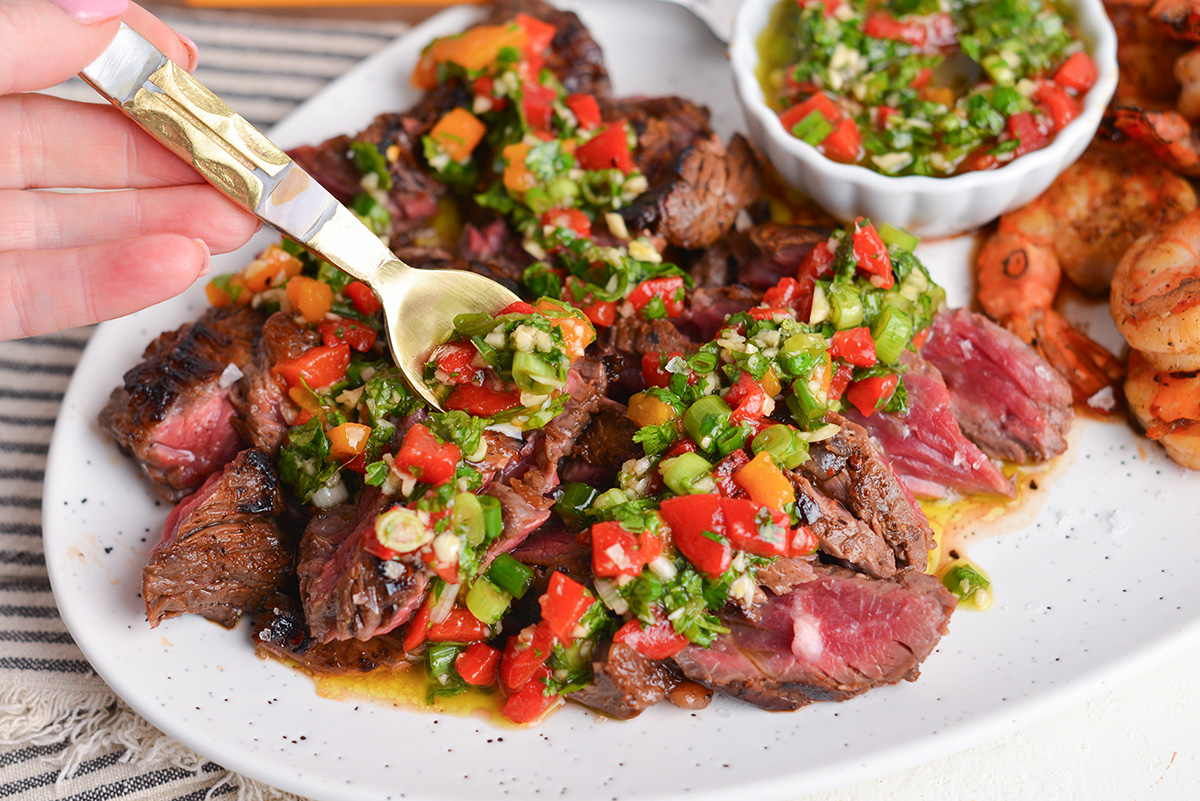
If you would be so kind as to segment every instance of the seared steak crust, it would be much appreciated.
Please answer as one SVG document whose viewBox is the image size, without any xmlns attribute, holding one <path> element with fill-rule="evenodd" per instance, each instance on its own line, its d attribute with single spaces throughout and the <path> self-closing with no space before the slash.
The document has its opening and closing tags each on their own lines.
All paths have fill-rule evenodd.
<svg viewBox="0 0 1200 801">
<path fill-rule="evenodd" d="M 611 88 L 601 48 L 575 13 L 561 10 L 541 0 L 497 0 L 486 22 L 492 24 L 511 21 L 520 11 L 555 26 L 557 30 L 546 55 L 546 66 L 554 72 L 569 93 L 591 93 L 603 99 L 610 94 Z"/>
<path fill-rule="evenodd" d="M 615 718 L 626 720 L 635 717 L 647 708 L 664 700 L 679 680 L 662 663 L 648 659 L 626 644 L 609 642 L 598 648 L 593 657 L 594 682 L 586 688 L 569 694 L 570 699 Z"/>
<path fill-rule="evenodd" d="M 312 674 L 336 676 L 368 672 L 381 668 L 396 671 L 410 666 L 402 644 L 403 637 L 398 631 L 374 637 L 365 642 L 354 639 L 318 643 L 312 636 L 304 619 L 300 602 L 287 595 L 277 592 L 265 605 L 256 622 L 253 637 L 256 651 L 260 657 L 275 657 L 293 661 Z"/>
<path fill-rule="evenodd" d="M 277 455 L 289 427 L 298 409 L 288 396 L 285 383 L 271 371 L 275 365 L 298 357 L 321 342 L 317 333 L 297 323 L 292 315 L 278 311 L 266 320 L 262 328 L 262 337 L 256 349 L 254 361 L 245 368 L 243 377 L 232 396 L 232 401 L 239 415 L 235 423 L 246 439 L 273 457 Z"/>
</svg>

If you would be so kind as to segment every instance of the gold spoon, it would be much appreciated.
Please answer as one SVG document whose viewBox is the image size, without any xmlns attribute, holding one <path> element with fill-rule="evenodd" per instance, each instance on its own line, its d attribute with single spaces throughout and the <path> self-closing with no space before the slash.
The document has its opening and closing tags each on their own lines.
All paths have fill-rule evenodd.
<svg viewBox="0 0 1200 801">
<path fill-rule="evenodd" d="M 206 180 L 231 199 L 313 253 L 370 286 L 383 305 L 390 350 L 410 386 L 434 407 L 442 407 L 424 380 L 424 364 L 431 350 L 447 338 L 456 315 L 471 312 L 495 313 L 519 298 L 500 284 L 468 271 L 415 269 L 401 261 L 358 218 L 261 133 L 124 22 L 113 42 L 80 76 L 161 143 L 194 166 Z"/>
</svg>

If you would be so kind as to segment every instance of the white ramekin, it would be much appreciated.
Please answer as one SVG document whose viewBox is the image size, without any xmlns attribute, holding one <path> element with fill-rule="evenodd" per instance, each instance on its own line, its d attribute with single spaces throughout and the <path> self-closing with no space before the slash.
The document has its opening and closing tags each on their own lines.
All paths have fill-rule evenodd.
<svg viewBox="0 0 1200 801">
<path fill-rule="evenodd" d="M 847 221 L 863 215 L 878 223 L 888 222 L 924 237 L 944 237 L 974 229 L 1012 209 L 1025 205 L 1044 191 L 1060 173 L 1083 153 L 1096 131 L 1117 83 L 1116 34 L 1099 0 L 1071 0 L 1066 4 L 1075 14 L 1074 23 L 1098 69 L 1098 81 L 1086 95 L 1082 111 L 1047 147 L 1021 156 L 1001 168 L 945 178 L 918 176 L 890 177 L 863 167 L 839 163 L 822 156 L 815 148 L 789 134 L 767 103 L 756 74 L 759 61 L 757 42 L 779 0 L 744 0 L 737 14 L 729 52 L 737 93 L 753 140 L 785 181 L 810 197 L 836 217 Z"/>
</svg>

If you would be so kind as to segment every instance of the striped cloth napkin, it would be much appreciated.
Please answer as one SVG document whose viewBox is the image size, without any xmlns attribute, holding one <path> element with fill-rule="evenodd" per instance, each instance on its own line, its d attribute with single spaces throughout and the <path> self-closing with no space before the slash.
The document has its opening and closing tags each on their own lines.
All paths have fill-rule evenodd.
<svg viewBox="0 0 1200 801">
<path fill-rule="evenodd" d="M 59 617 L 49 585 L 41 536 L 42 487 L 49 442 L 63 393 L 92 329 L 84 328 L 0 345 L 0 798 L 39 801 L 54 799 L 82 801 L 236 798 L 240 801 L 294 797 L 228 772 L 162 735 L 122 703 L 87 664 Z M 316 19 L 295 21 L 224 11 L 180 11 L 161 15 L 169 24 L 194 39 L 201 50 L 197 77 L 259 128 L 269 127 L 333 79 L 407 29 L 403 22 Z M 76 79 L 52 90 L 55 95 L 92 102 L 98 96 Z"/>
</svg>

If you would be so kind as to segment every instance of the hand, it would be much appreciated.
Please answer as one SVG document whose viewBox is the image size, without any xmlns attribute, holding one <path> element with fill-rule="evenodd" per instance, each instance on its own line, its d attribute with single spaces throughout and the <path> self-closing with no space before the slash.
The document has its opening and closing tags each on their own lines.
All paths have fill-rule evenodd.
<svg viewBox="0 0 1200 801">
<path fill-rule="evenodd" d="M 211 252 L 226 252 L 242 245 L 258 228 L 258 221 L 211 187 L 191 168 L 112 107 L 20 93 L 50 87 L 74 75 L 94 60 L 112 42 L 122 18 L 182 67 L 195 69 L 196 46 L 129 0 L 0 0 L 0 143 L 0 340 L 32 335 L 121 316 L 177 295 L 209 270 Z M 56 188 L 125 189 L 119 192 L 61 193 L 37 190 Z"/>
</svg>

